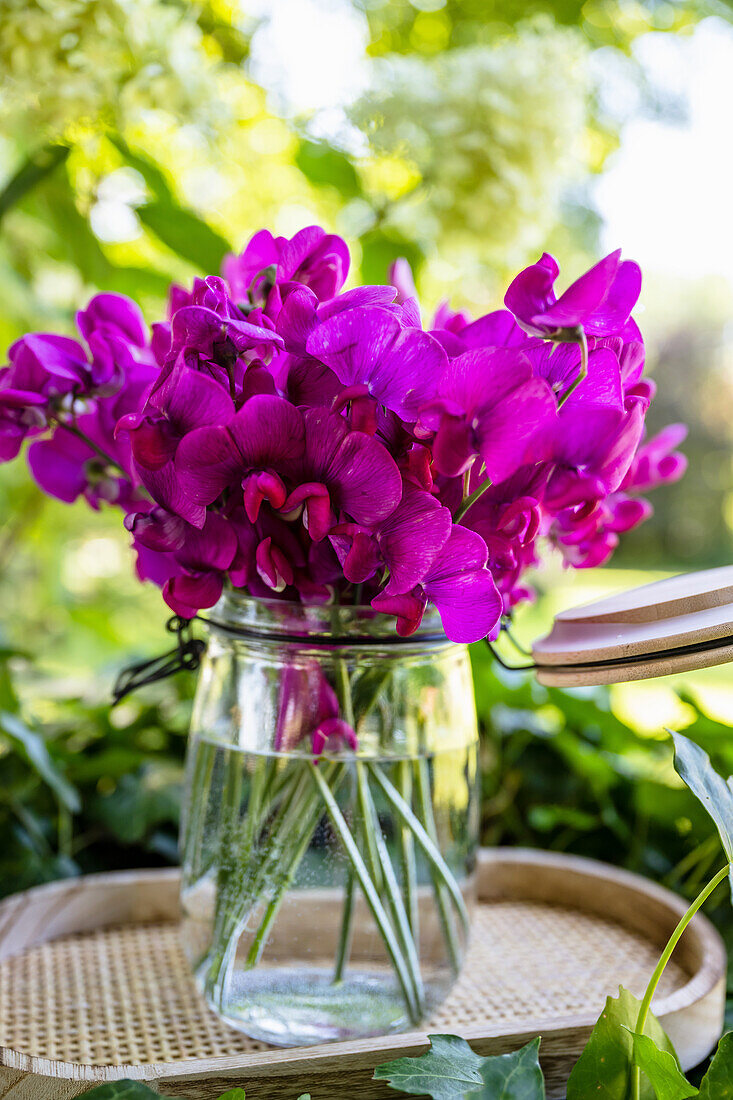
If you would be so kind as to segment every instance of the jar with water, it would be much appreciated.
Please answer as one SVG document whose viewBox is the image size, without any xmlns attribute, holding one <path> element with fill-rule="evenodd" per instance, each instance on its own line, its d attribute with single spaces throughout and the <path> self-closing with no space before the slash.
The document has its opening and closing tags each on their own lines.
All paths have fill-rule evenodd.
<svg viewBox="0 0 733 1100">
<path fill-rule="evenodd" d="M 418 631 L 409 638 L 397 638 L 393 620 L 366 607 L 307 606 L 229 594 L 211 612 L 210 637 L 195 700 L 187 766 L 187 793 L 182 831 L 184 940 L 186 955 L 211 1008 L 231 1025 L 255 1038 L 282 1046 L 394 1033 L 421 1024 L 445 997 L 463 964 L 474 892 L 478 826 L 478 739 L 470 664 L 466 648 L 446 640 L 435 612 L 428 613 Z"/>
</svg>

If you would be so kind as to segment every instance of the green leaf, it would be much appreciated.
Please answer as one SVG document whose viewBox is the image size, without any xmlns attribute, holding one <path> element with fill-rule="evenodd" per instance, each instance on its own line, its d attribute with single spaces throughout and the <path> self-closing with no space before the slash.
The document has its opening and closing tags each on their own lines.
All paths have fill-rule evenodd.
<svg viewBox="0 0 733 1100">
<path fill-rule="evenodd" d="M 87 1100 L 175 1100 L 175 1098 L 161 1095 L 143 1083 L 129 1080 L 122 1080 L 115 1082 L 110 1082 L 84 1094 Z"/>
<path fill-rule="evenodd" d="M 632 1035 L 635 1029 L 641 1003 L 627 990 L 620 988 L 618 998 L 609 997 L 586 1046 L 568 1081 L 567 1100 L 587 1100 L 592 1097 L 596 1100 L 628 1100 L 634 1052 Z M 665 1050 L 676 1060 L 674 1048 L 656 1018 L 650 1012 L 645 1029 L 658 1048 Z M 655 1100 L 654 1090 L 649 1080 L 642 1080 L 640 1100 Z"/>
<path fill-rule="evenodd" d="M 538 1057 L 541 1039 L 537 1037 L 517 1051 L 484 1059 L 481 1072 L 485 1089 L 473 1094 L 477 1100 L 545 1100 L 545 1084 Z"/>
<path fill-rule="evenodd" d="M 236 1088 L 228 1091 L 219 1098 L 219 1100 L 246 1100 L 245 1091 L 241 1089 Z"/>
<path fill-rule="evenodd" d="M 376 703 L 382 690 L 387 684 L 394 670 L 388 665 L 383 665 L 365 669 L 355 675 L 351 684 L 352 701 L 354 713 L 362 718 L 367 716 Z"/>
<path fill-rule="evenodd" d="M 108 137 L 110 141 L 122 156 L 128 165 L 140 173 L 149 189 L 157 199 L 172 203 L 176 201 L 164 173 L 155 162 L 144 154 L 133 151 L 121 136 L 109 134 Z"/>
<path fill-rule="evenodd" d="M 362 193 L 358 176 L 349 158 L 342 152 L 325 143 L 320 142 L 302 141 L 294 161 L 310 182 L 316 185 L 330 185 L 337 189 L 342 198 L 352 198 Z"/>
<path fill-rule="evenodd" d="M 707 753 L 699 746 L 689 739 L 673 731 L 668 730 L 673 739 L 675 752 L 674 763 L 676 771 L 707 811 L 717 828 L 723 848 L 730 864 L 729 873 L 731 885 L 731 893 L 733 898 L 733 776 L 725 781 L 713 767 Z"/>
<path fill-rule="evenodd" d="M 668 1051 L 659 1049 L 650 1036 L 633 1033 L 633 1054 L 635 1063 L 647 1077 L 655 1089 L 657 1100 L 685 1100 L 698 1094 L 697 1088 L 689 1084 L 681 1072 L 675 1059 Z"/>
<path fill-rule="evenodd" d="M 383 283 L 386 279 L 388 268 L 393 261 L 401 257 L 407 259 L 416 276 L 424 258 L 424 254 L 417 244 L 393 230 L 377 228 L 369 231 L 360 238 L 362 250 L 361 273 L 364 283 Z"/>
<path fill-rule="evenodd" d="M 81 804 L 79 794 L 75 787 L 65 778 L 52 759 L 42 736 L 28 727 L 15 715 L 5 712 L 0 712 L 0 728 L 6 735 L 19 753 L 36 772 L 43 781 L 52 789 L 61 803 L 72 813 L 80 812 Z"/>
<path fill-rule="evenodd" d="M 699 1100 L 733 1100 L 733 1031 L 722 1037 L 711 1063 L 702 1081 L 699 1093 Z"/>
<path fill-rule="evenodd" d="M 48 144 L 27 159 L 14 175 L 8 181 L 0 194 L 0 219 L 41 181 L 54 172 L 57 167 L 65 162 L 71 151 L 68 146 L 61 144 Z"/>
<path fill-rule="evenodd" d="M 397 1091 L 414 1095 L 428 1095 L 434 1100 L 454 1100 L 466 1092 L 475 1092 L 482 1083 L 481 1069 L 484 1059 L 474 1053 L 464 1039 L 449 1035 L 430 1035 L 429 1039 L 431 1044 L 430 1049 L 422 1055 L 414 1058 L 402 1058 L 376 1067 L 373 1079 L 388 1081 L 390 1087 Z"/>
<path fill-rule="evenodd" d="M 95 798 L 89 807 L 91 814 L 124 844 L 133 844 L 143 841 L 157 826 L 168 823 L 177 824 L 180 812 L 180 774 L 178 769 L 151 763 L 133 774 L 122 775 L 112 793 Z"/>
<path fill-rule="evenodd" d="M 229 243 L 196 214 L 169 201 L 154 200 L 137 208 L 137 214 L 143 224 L 153 232 L 172 251 L 207 273 L 215 273 L 219 271 L 223 257 L 230 249 Z"/>
</svg>

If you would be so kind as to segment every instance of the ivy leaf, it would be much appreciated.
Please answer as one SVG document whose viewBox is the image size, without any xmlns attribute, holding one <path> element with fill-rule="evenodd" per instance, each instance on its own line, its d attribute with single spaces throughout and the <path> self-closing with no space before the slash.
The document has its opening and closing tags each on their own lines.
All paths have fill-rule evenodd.
<svg viewBox="0 0 733 1100">
<path fill-rule="evenodd" d="M 467 1092 L 475 1093 L 482 1084 L 481 1071 L 484 1059 L 474 1053 L 466 1041 L 453 1035 L 430 1035 L 429 1039 L 431 1044 L 430 1049 L 422 1055 L 414 1058 L 402 1058 L 377 1066 L 372 1077 L 376 1080 L 386 1080 L 395 1091 L 421 1096 L 428 1095 L 434 1100 L 454 1100 Z"/>
<path fill-rule="evenodd" d="M 733 776 L 725 781 L 713 767 L 707 753 L 696 743 L 676 732 L 668 730 L 673 739 L 675 752 L 674 765 L 678 774 L 707 811 L 717 828 L 723 848 L 729 863 L 729 875 L 731 886 L 731 895 L 733 899 Z"/>
<path fill-rule="evenodd" d="M 587 1100 L 592 1097 L 596 1100 L 627 1100 L 634 1061 L 633 1035 L 638 1017 L 640 1002 L 621 986 L 617 999 L 609 997 L 585 1048 L 568 1081 L 567 1100 Z M 667 1051 L 677 1061 L 673 1046 L 655 1017 L 650 1012 L 645 1029 L 658 1048 Z M 648 1080 L 642 1079 L 640 1100 L 655 1100 L 654 1088 Z"/>
<path fill-rule="evenodd" d="M 721 1038 L 719 1045 L 710 1065 L 701 1083 L 699 1094 L 699 1100 L 733 1100 L 733 1032 L 729 1032 Z"/>
<path fill-rule="evenodd" d="M 0 731 L 4 732 L 15 748 L 40 777 L 53 791 L 61 804 L 72 813 L 78 813 L 81 807 L 79 793 L 60 771 L 50 756 L 46 743 L 42 736 L 28 727 L 15 715 L 5 712 L 0 712 Z"/>
<path fill-rule="evenodd" d="M 87 1100 L 175 1100 L 175 1098 L 163 1096 L 143 1083 L 130 1080 L 123 1080 L 107 1083 L 84 1094 Z"/>
<path fill-rule="evenodd" d="M 633 1054 L 635 1063 L 647 1077 L 655 1089 L 657 1100 L 685 1100 L 698 1095 L 698 1090 L 686 1080 L 680 1070 L 674 1057 L 667 1050 L 660 1050 L 650 1036 L 633 1033 Z"/>
<path fill-rule="evenodd" d="M 481 1071 L 484 1085 L 484 1090 L 474 1094 L 475 1100 L 545 1100 L 545 1087 L 543 1075 L 538 1058 L 541 1039 L 538 1037 L 514 1052 L 486 1058 Z"/>
</svg>

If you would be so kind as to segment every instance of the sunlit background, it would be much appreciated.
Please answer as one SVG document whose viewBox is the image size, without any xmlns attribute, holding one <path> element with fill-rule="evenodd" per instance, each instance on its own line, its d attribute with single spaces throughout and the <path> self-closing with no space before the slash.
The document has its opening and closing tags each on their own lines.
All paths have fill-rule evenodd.
<svg viewBox="0 0 733 1100">
<path fill-rule="evenodd" d="M 674 420 L 688 422 L 690 471 L 682 482 L 654 493 L 655 518 L 627 537 L 610 568 L 571 575 L 552 565 L 537 577 L 539 603 L 520 614 L 516 630 L 526 640 L 548 628 L 553 613 L 564 605 L 665 573 L 727 563 L 733 558 L 733 224 L 730 214 L 730 105 L 733 100 L 733 6 L 695 0 L 221 0 L 5 0 L 0 6 L 0 280 L 0 342 L 5 346 L 28 329 L 72 330 L 74 312 L 98 288 L 136 296 L 151 321 L 161 314 L 168 283 L 217 271 L 223 254 L 263 225 L 285 235 L 315 221 L 347 237 L 355 263 L 350 281 L 383 281 L 390 261 L 404 255 L 412 264 L 426 317 L 445 298 L 478 314 L 498 306 L 510 276 L 545 249 L 556 253 L 567 281 L 613 247 L 641 263 L 645 277 L 639 316 L 659 393 L 649 418 L 652 430 Z M 20 462 L 0 470 L 0 707 L 36 724 L 91 806 L 79 841 L 74 805 L 54 790 L 59 819 L 48 822 L 26 773 L 30 753 L 19 732 L 0 734 L 0 785 L 12 810 L 0 822 L 37 879 L 95 864 L 95 843 L 112 828 L 120 862 L 174 858 L 172 831 L 189 681 L 106 714 L 113 672 L 128 660 L 166 648 L 165 610 L 158 591 L 139 586 L 118 517 L 42 498 Z M 690 729 L 708 718 L 733 719 L 733 688 L 725 667 L 679 683 L 634 684 L 595 698 L 582 736 L 615 737 L 600 717 L 650 741 L 669 723 Z M 480 668 L 479 708 L 483 715 L 511 688 Z M 545 832 L 553 845 L 569 830 L 571 847 L 584 828 L 559 812 Z M 535 840 L 489 816 L 491 836 Z M 607 827 L 605 793 L 587 830 Z M 126 835 L 116 824 L 126 813 L 137 823 Z M 18 881 L 4 868 L 0 889 Z"/>
</svg>

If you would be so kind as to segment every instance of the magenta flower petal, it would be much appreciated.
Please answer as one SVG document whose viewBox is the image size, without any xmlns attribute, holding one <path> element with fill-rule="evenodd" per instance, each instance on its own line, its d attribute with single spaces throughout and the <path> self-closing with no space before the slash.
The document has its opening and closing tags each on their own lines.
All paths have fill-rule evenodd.
<svg viewBox="0 0 733 1100">
<path fill-rule="evenodd" d="M 339 415 L 320 409 L 308 409 L 303 414 L 305 429 L 305 450 L 302 458 L 290 465 L 290 478 L 297 483 L 314 482 L 326 485 L 335 510 L 342 509 L 357 523 L 369 526 L 383 521 L 398 504 L 401 496 L 402 485 L 399 469 L 388 451 L 377 437 L 350 430 L 345 420 Z"/>
<path fill-rule="evenodd" d="M 213 378 L 179 363 L 153 395 L 150 403 L 166 415 L 181 436 L 194 429 L 205 425 L 226 424 L 235 413 L 233 400 L 225 388 Z"/>
<path fill-rule="evenodd" d="M 187 526 L 186 521 L 163 508 L 155 506 L 148 511 L 131 512 L 127 515 L 124 522 L 126 529 L 131 532 L 136 542 L 151 550 L 164 553 L 180 549 L 184 544 Z"/>
<path fill-rule="evenodd" d="M 438 609 L 446 635 L 453 641 L 465 644 L 497 635 L 503 607 L 502 600 L 490 571 L 486 568 L 487 550 L 485 543 L 476 533 L 455 524 L 447 541 L 440 551 L 423 583 L 425 593 Z"/>
<path fill-rule="evenodd" d="M 203 528 L 199 530 L 191 526 L 187 527 L 182 545 L 174 553 L 180 565 L 192 572 L 203 572 L 207 570 L 223 571 L 229 567 L 237 550 L 237 538 L 235 532 L 227 519 L 216 513 L 208 513 Z"/>
<path fill-rule="evenodd" d="M 402 594 L 409 591 L 424 578 L 450 534 L 452 524 L 450 512 L 433 495 L 409 483 L 404 483 L 401 502 L 384 523 L 378 528 L 377 535 L 378 544 L 390 572 L 389 580 L 384 590 L 387 595 Z"/>
<path fill-rule="evenodd" d="M 358 739 L 354 730 L 345 720 L 335 717 L 324 719 L 313 732 L 311 737 L 312 751 L 316 763 L 324 751 L 336 752 L 342 751 L 345 746 L 355 752 L 358 747 Z"/>
<path fill-rule="evenodd" d="M 645 491 L 662 484 L 668 484 L 678 480 L 684 473 L 687 467 L 687 457 L 675 449 L 683 442 L 687 434 L 687 426 L 683 424 L 671 424 L 641 446 L 635 455 L 621 488 Z"/>
<path fill-rule="evenodd" d="M 630 497 L 621 493 L 616 493 L 609 500 L 609 508 L 611 515 L 607 525 L 609 530 L 618 533 L 624 533 L 638 526 L 653 514 L 653 509 L 650 503 L 643 498 Z"/>
<path fill-rule="evenodd" d="M 175 468 L 184 495 L 198 508 L 213 503 L 227 487 L 242 479 L 245 469 L 242 458 L 229 432 L 222 426 L 210 426 L 195 429 L 183 438 L 176 451 Z"/>
<path fill-rule="evenodd" d="M 547 306 L 541 312 L 542 323 L 552 328 L 571 327 L 577 324 L 595 311 L 605 299 L 618 273 L 620 262 L 621 250 L 619 249 L 605 257 L 585 273 L 575 282 L 554 302 L 547 301 Z M 627 319 L 629 310 L 621 323 Z"/>
<path fill-rule="evenodd" d="M 583 325 L 588 335 L 602 337 L 620 331 L 628 320 L 641 292 L 642 276 L 638 264 L 630 261 L 624 261 L 619 266 L 615 279 L 600 306 L 584 320 Z"/>
<path fill-rule="evenodd" d="M 201 528 L 206 520 L 206 508 L 194 499 L 175 462 L 168 462 L 157 469 L 149 469 L 143 466 L 137 467 L 141 481 L 155 502 L 183 518 L 194 527 Z M 217 430 L 204 428 L 197 430 L 203 432 Z"/>
<path fill-rule="evenodd" d="M 359 307 L 377 306 L 389 310 L 395 301 L 396 291 L 394 287 L 381 285 L 367 285 L 353 288 L 319 304 L 317 308 L 317 319 L 322 322 L 339 313 Z"/>
<path fill-rule="evenodd" d="M 260 469 L 295 460 L 303 453 L 304 439 L 303 415 L 287 401 L 277 396 L 256 395 L 249 400 L 229 423 L 228 431 L 240 453 L 244 467 L 250 469 Z"/>
<path fill-rule="evenodd" d="M 456 335 L 463 344 L 465 350 L 483 347 L 519 347 L 528 343 L 528 337 L 517 323 L 513 315 L 507 310 L 497 310 L 480 318 L 458 331 Z"/>
<path fill-rule="evenodd" d="M 399 636 L 406 637 L 414 633 L 420 625 L 427 603 L 427 598 L 419 586 L 410 593 L 389 596 L 382 592 L 372 599 L 371 605 L 376 611 L 396 617 L 396 628 Z"/>
<path fill-rule="evenodd" d="M 303 523 L 314 542 L 318 543 L 325 538 L 333 524 L 334 520 L 328 488 L 324 484 L 317 482 L 308 482 L 300 485 L 288 496 L 282 506 L 282 510 L 286 515 L 303 506 Z"/>
<path fill-rule="evenodd" d="M 555 300 L 554 283 L 559 274 L 559 266 L 553 256 L 544 252 L 539 261 L 520 272 L 511 283 L 505 295 L 504 302 L 507 308 L 515 317 L 522 328 L 534 335 L 545 335 L 545 328 L 538 330 L 532 323 L 534 318 L 541 315 Z"/>
<path fill-rule="evenodd" d="M 87 341 L 93 333 L 101 332 L 118 336 L 137 347 L 144 347 L 148 341 L 147 328 L 141 311 L 138 305 L 126 296 L 112 293 L 102 293 L 93 297 L 85 309 L 78 312 L 76 316 L 77 328 Z"/>
<path fill-rule="evenodd" d="M 163 599 L 175 613 L 186 619 L 193 618 L 199 610 L 211 607 L 220 599 L 223 589 L 223 577 L 214 573 L 192 574 L 184 573 L 167 580 L 163 588 Z"/>
<path fill-rule="evenodd" d="M 492 482 L 502 481 L 530 458 L 533 439 L 556 418 L 555 400 L 547 383 L 542 379 L 532 377 L 532 363 L 520 349 L 484 348 L 467 352 L 451 360 L 443 374 L 439 389 L 445 412 L 440 418 L 434 453 L 437 468 L 447 476 L 455 476 L 467 469 L 473 455 L 480 453 Z M 434 425 L 439 402 L 422 410 L 420 423 L 429 428 Z"/>
<path fill-rule="evenodd" d="M 94 452 L 81 440 L 62 429 L 57 429 L 50 439 L 33 443 L 28 450 L 28 461 L 33 477 L 44 492 L 67 503 L 72 503 L 83 493 L 87 485 L 87 477 L 85 473 L 85 463 L 94 458 Z"/>
<path fill-rule="evenodd" d="M 345 386 L 366 385 L 371 395 L 406 421 L 416 419 L 419 407 L 434 396 L 437 384 L 446 364 L 446 355 L 440 344 L 428 334 L 417 328 L 403 328 L 395 315 L 382 308 L 356 308 L 333 316 L 321 324 L 308 339 L 307 348 L 309 354 L 329 366 Z"/>
<path fill-rule="evenodd" d="M 291 562 L 281 548 L 268 536 L 258 544 L 255 555 L 258 574 L 266 585 L 275 592 L 282 592 L 285 588 L 293 583 L 294 575 Z"/>
<path fill-rule="evenodd" d="M 620 249 L 604 258 L 569 287 L 560 297 L 556 298 L 554 285 L 559 269 L 554 257 L 544 254 L 538 263 L 527 268 L 514 279 L 505 296 L 505 303 L 523 329 L 532 335 L 565 338 L 564 333 L 581 325 L 589 336 L 609 336 L 624 329 L 640 292 L 641 276 L 638 266 L 632 262 L 620 262 Z"/>
<path fill-rule="evenodd" d="M 10 347 L 8 353 L 16 381 L 15 387 L 46 393 L 66 393 L 73 389 L 80 390 L 89 380 L 89 365 L 85 351 L 79 343 L 71 338 L 41 333 L 32 333 L 21 338 Z"/>
<path fill-rule="evenodd" d="M 355 525 L 346 524 L 337 526 L 331 534 L 331 541 L 341 559 L 344 575 L 351 584 L 362 584 L 375 575 L 382 563 L 382 559 L 377 541 L 368 530 Z"/>
<path fill-rule="evenodd" d="M 186 435 L 177 449 L 175 464 L 183 489 L 195 505 L 210 505 L 225 488 L 241 480 L 249 472 L 281 468 L 296 459 L 303 451 L 304 430 L 302 414 L 283 398 L 266 395 L 256 395 L 249 400 L 229 422 L 227 426 L 215 426 L 198 428 Z"/>
</svg>

